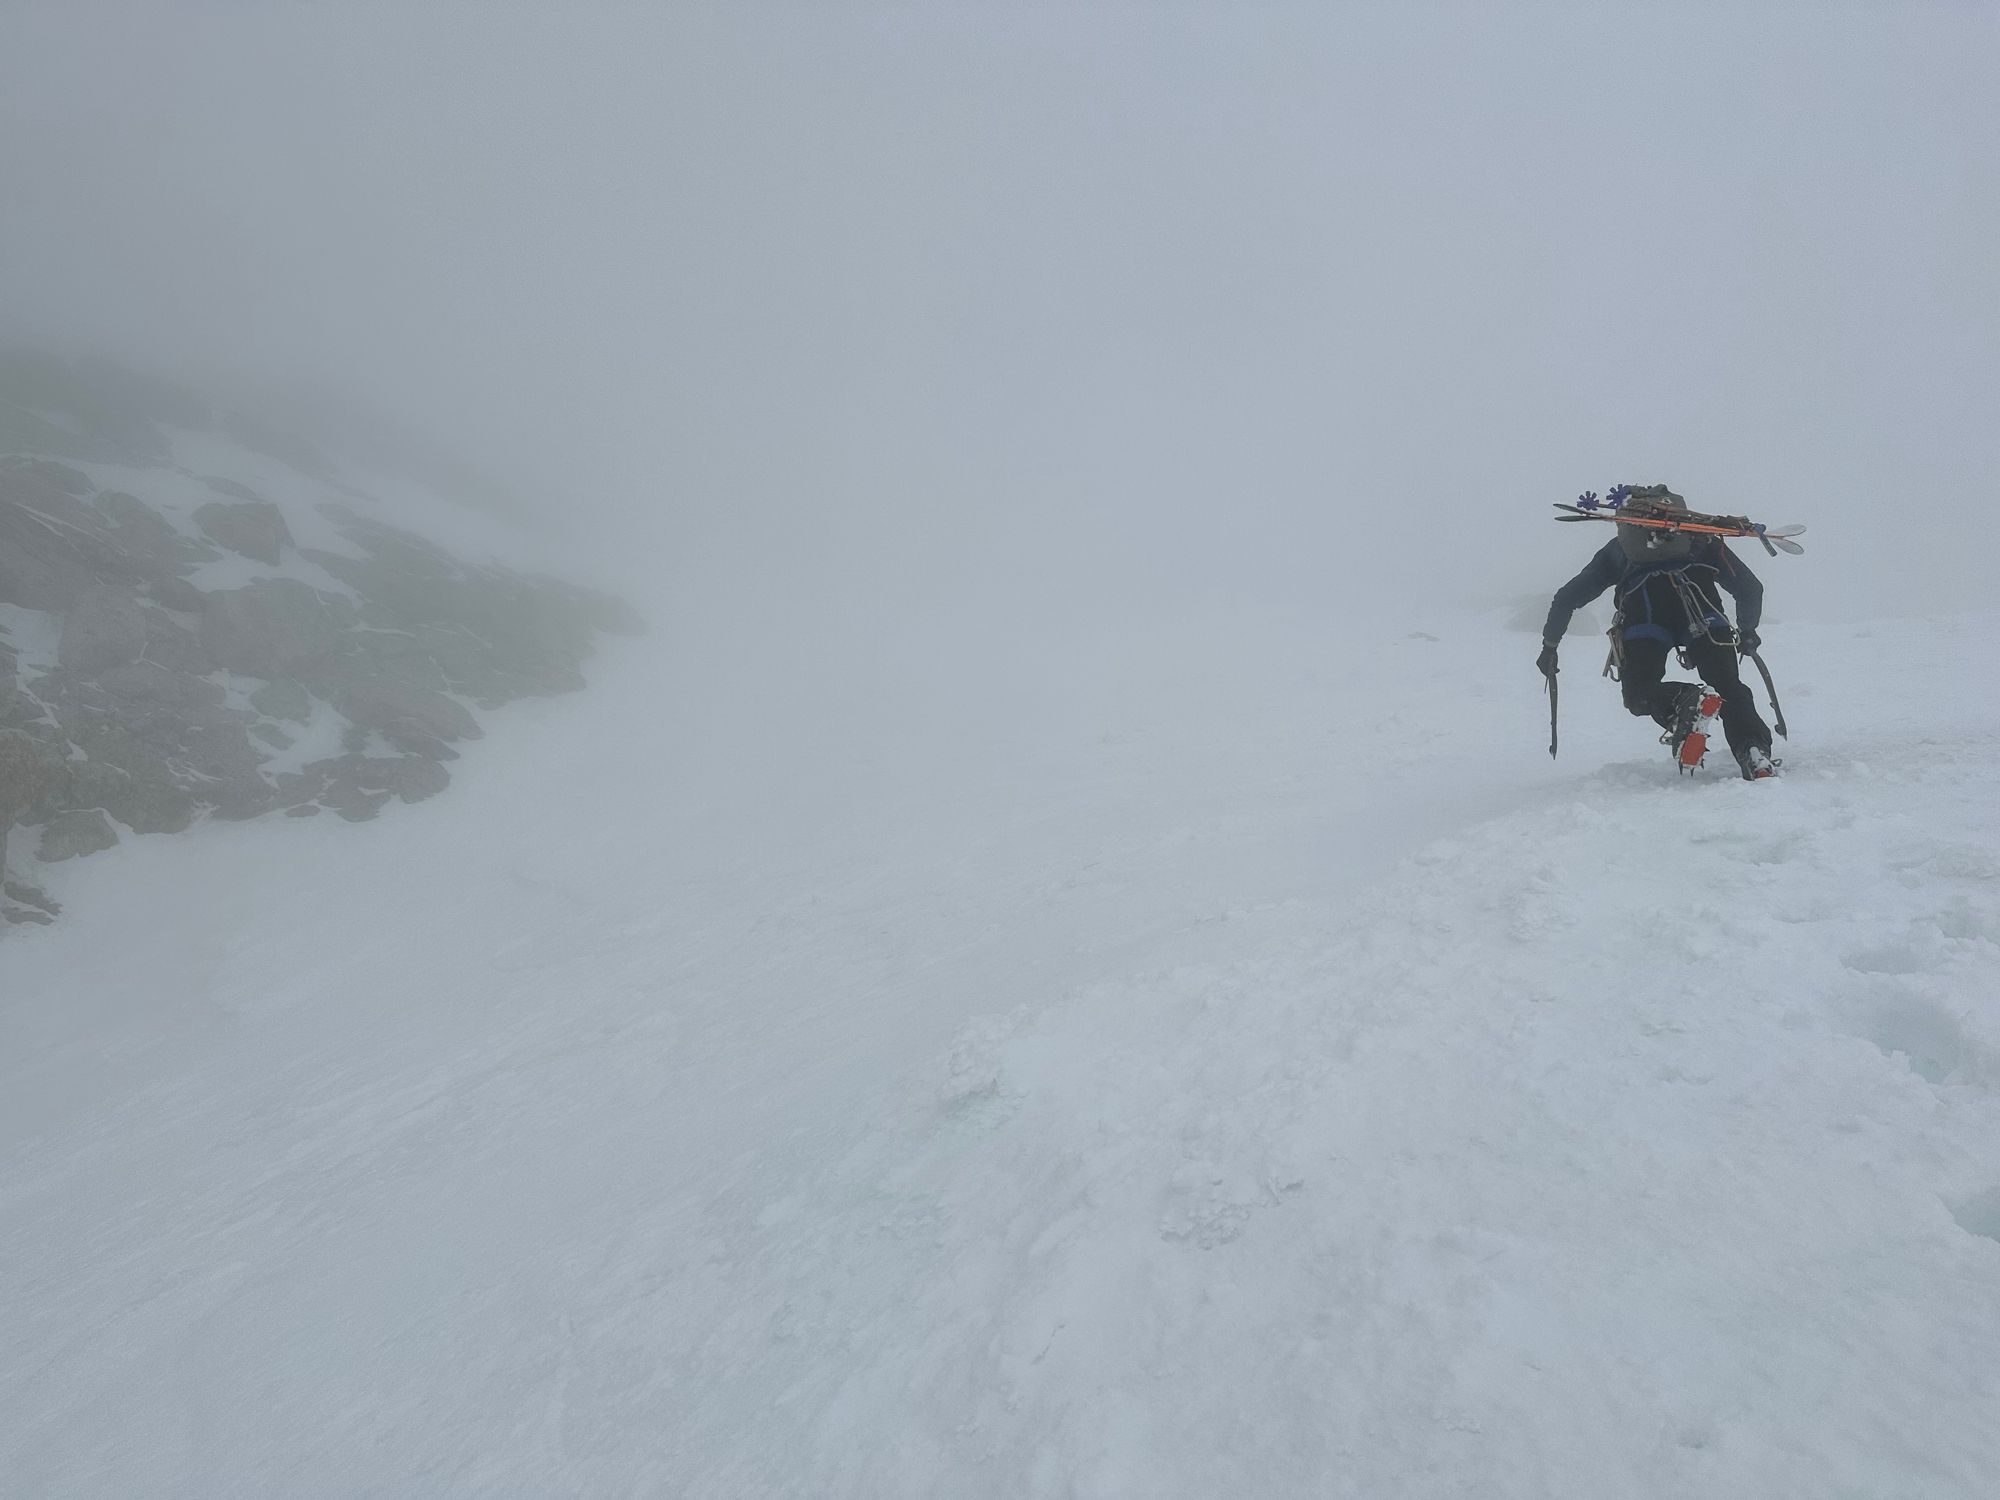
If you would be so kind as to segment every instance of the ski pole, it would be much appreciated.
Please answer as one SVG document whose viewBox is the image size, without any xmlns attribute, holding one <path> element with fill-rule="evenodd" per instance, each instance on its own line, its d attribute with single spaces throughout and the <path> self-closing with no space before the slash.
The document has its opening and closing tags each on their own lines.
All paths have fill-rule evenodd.
<svg viewBox="0 0 2000 1500">
<path fill-rule="evenodd" d="M 1553 759 L 1557 754 L 1557 722 L 1558 706 L 1557 683 L 1555 674 L 1551 673 L 1545 676 L 1545 685 L 1550 701 L 1551 727 L 1551 737 L 1549 752 Z"/>
<path fill-rule="evenodd" d="M 1771 674 L 1759 652 L 1750 650 L 1747 654 L 1757 667 L 1764 681 L 1773 711 L 1775 732 L 1781 737 L 1788 738 L 1784 717 L 1778 699 Z"/>
</svg>

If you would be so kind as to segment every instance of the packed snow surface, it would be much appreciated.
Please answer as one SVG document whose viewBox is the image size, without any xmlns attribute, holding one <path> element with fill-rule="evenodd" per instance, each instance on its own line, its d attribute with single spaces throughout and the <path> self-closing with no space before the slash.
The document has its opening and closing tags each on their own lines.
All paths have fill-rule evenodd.
<svg viewBox="0 0 2000 1500">
<path fill-rule="evenodd" d="M 1781 781 L 1675 776 L 1651 729 L 1620 712 L 1588 636 L 1566 651 L 1563 757 L 1551 764 L 1531 638 L 1469 614 L 1387 642 L 1266 621 L 1211 620 L 1065 653 L 958 714 L 908 672 L 783 712 L 748 671 L 692 683 L 630 644 L 582 699 L 518 705 L 449 795 L 380 825 L 215 825 L 50 870 L 62 922 L 0 939 L 0 1491 L 24 1496 L 506 1495 L 917 1496 L 1991 1497 L 2000 1478 L 2000 749 L 1987 620 L 1768 630 L 1793 733 Z"/>
</svg>

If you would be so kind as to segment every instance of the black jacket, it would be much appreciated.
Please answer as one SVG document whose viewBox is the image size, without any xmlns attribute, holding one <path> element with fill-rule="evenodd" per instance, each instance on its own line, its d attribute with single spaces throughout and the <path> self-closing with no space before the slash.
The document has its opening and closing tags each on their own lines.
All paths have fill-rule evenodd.
<svg viewBox="0 0 2000 1500">
<path fill-rule="evenodd" d="M 1763 589 L 1759 578 L 1716 537 L 1695 538 L 1692 558 L 1669 563 L 1635 563 L 1626 556 L 1618 538 L 1612 538 L 1591 559 L 1585 568 L 1555 593 L 1542 633 L 1545 645 L 1560 642 L 1576 610 L 1592 602 L 1615 585 L 1620 599 L 1651 577 L 1679 569 L 1691 568 L 1714 574 L 1717 581 L 1736 601 L 1739 630 L 1753 633 L 1760 622 Z"/>
</svg>

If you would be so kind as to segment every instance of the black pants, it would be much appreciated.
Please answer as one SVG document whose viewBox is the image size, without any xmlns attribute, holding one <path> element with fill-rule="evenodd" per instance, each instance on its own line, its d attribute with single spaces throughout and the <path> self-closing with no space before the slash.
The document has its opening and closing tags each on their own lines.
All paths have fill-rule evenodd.
<svg viewBox="0 0 2000 1500">
<path fill-rule="evenodd" d="M 1654 577 L 1621 604 L 1621 616 L 1628 632 L 1641 617 L 1675 638 L 1690 641 L 1684 648 L 1687 663 L 1723 698 L 1721 717 L 1727 744 L 1738 757 L 1752 744 L 1769 752 L 1773 739 L 1757 708 L 1753 694 L 1740 678 L 1736 653 L 1725 632 L 1723 641 L 1710 640 L 1702 622 L 1692 622 L 1670 579 Z M 1649 631 L 1636 636 L 1627 634 L 1622 643 L 1621 688 L 1625 705 L 1634 716 L 1648 717 L 1668 729 L 1685 683 L 1664 680 L 1670 643 Z M 1720 600 L 1714 600 L 1714 617 L 1721 616 Z"/>
</svg>

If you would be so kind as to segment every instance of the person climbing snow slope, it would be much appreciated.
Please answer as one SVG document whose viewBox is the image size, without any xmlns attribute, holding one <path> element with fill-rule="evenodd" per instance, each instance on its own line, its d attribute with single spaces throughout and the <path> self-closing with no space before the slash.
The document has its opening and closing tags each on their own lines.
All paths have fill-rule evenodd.
<svg viewBox="0 0 2000 1500">
<path fill-rule="evenodd" d="M 1669 651 L 1678 650 L 1683 665 L 1697 672 L 1721 699 L 1720 716 L 1727 741 L 1745 780 L 1774 775 L 1771 734 L 1738 670 L 1737 657 L 1758 650 L 1763 588 L 1755 574 L 1716 537 L 1620 523 L 1613 539 L 1555 593 L 1542 633 L 1538 670 L 1552 680 L 1558 670 L 1558 648 L 1574 612 L 1614 588 L 1613 659 L 1625 706 L 1634 715 L 1654 719 L 1677 758 L 1702 717 L 1702 686 L 1664 679 Z M 1685 501 L 1662 485 L 1630 488 L 1628 501 L 1685 512 Z M 1733 628 L 1717 591 L 1718 586 L 1736 600 L 1737 622 Z"/>
</svg>

